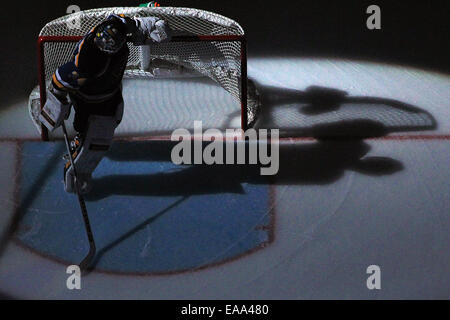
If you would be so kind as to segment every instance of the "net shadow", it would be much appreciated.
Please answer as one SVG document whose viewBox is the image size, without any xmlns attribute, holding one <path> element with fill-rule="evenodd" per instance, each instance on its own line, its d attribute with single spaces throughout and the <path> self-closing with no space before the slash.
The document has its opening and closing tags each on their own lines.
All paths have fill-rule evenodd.
<svg viewBox="0 0 450 320">
<path fill-rule="evenodd" d="M 354 138 L 358 139 L 383 136 L 395 132 L 407 132 L 437 129 L 437 122 L 429 112 L 418 107 L 396 100 L 379 97 L 361 96 L 350 96 L 347 92 L 333 88 L 314 86 L 308 87 L 304 91 L 257 84 L 261 102 L 261 114 L 254 128 L 279 128 L 282 136 L 297 137 L 312 137 L 321 139 L 346 138 Z"/>
</svg>

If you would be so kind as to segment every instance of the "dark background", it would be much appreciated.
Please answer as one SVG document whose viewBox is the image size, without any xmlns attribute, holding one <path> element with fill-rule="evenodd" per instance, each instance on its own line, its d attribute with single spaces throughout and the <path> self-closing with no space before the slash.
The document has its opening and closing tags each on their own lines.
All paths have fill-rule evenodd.
<svg viewBox="0 0 450 320">
<path fill-rule="evenodd" d="M 449 39 L 450 1 L 446 0 L 423 1 L 417 2 L 401 0 L 392 1 L 378 0 L 373 1 L 357 0 L 335 1 L 316 0 L 308 1 L 273 1 L 264 0 L 250 1 L 234 0 L 222 1 L 200 0 L 160 0 L 162 4 L 168 6 L 191 7 L 213 11 L 231 18 L 239 22 L 247 33 L 250 57 L 263 55 L 304 57 L 309 56 L 346 58 L 413 66 L 440 72 L 449 73 L 450 69 L 449 56 Z M 26 96 L 37 83 L 36 60 L 36 41 L 39 31 L 45 23 L 65 14 L 67 6 L 74 3 L 84 9 L 115 6 L 135 6 L 144 1 L 120 0 L 85 0 L 53 1 L 45 0 L 2 4 L 2 18 L 0 24 L 2 35 L 1 58 L 0 62 L 1 86 L 0 92 L 1 96 L 0 109 Z M 372 30 L 366 29 L 366 9 L 371 3 L 381 7 L 382 17 L 382 30 Z"/>
</svg>

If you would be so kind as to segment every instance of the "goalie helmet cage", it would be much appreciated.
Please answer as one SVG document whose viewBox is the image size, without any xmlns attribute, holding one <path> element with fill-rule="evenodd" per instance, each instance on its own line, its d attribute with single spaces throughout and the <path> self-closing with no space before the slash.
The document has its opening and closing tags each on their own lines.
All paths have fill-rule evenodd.
<svg viewBox="0 0 450 320">
<path fill-rule="evenodd" d="M 38 115 L 46 100 L 46 88 L 51 80 L 52 75 L 59 66 L 70 60 L 75 47 L 82 37 L 111 14 L 122 14 L 129 17 L 138 17 L 155 16 L 167 21 L 173 31 L 172 41 L 166 43 L 151 45 L 150 58 L 167 62 L 201 74 L 212 79 L 221 86 L 241 103 L 241 126 L 244 131 L 254 124 L 258 112 L 259 104 L 256 94 L 253 90 L 248 90 L 246 38 L 242 27 L 233 20 L 217 14 L 197 9 L 185 8 L 158 7 L 154 8 L 138 7 L 117 7 L 86 10 L 64 16 L 46 24 L 39 34 L 38 43 L 39 99 L 33 100 L 30 96 L 30 115 L 40 131 L 43 140 L 48 140 L 48 130 L 38 123 Z M 128 43 L 130 53 L 124 77 L 133 78 L 153 78 L 151 71 L 142 68 L 142 57 L 149 54 L 143 54 L 144 47 L 138 46 Z"/>
</svg>

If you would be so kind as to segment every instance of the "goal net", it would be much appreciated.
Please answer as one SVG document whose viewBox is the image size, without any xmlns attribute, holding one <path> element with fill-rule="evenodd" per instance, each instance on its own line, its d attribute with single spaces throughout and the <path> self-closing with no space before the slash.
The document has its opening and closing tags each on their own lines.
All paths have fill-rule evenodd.
<svg viewBox="0 0 450 320">
<path fill-rule="evenodd" d="M 39 87 L 32 92 L 29 104 L 30 114 L 43 139 L 48 139 L 48 134 L 45 128 L 41 126 L 38 117 L 41 108 L 45 102 L 46 89 L 55 70 L 70 59 L 77 43 L 89 31 L 112 14 L 123 14 L 129 17 L 136 17 L 155 16 L 166 20 L 174 32 L 171 42 L 146 46 L 138 46 L 128 43 L 130 53 L 124 78 L 141 79 L 202 76 L 210 78 L 224 89 L 239 102 L 241 109 L 241 126 L 244 130 L 254 124 L 258 113 L 259 105 L 256 92 L 248 89 L 246 41 L 244 32 L 241 26 L 233 20 L 217 14 L 197 9 L 164 7 L 149 8 L 141 7 L 117 7 L 87 10 L 64 16 L 46 24 L 39 34 L 38 46 L 39 68 Z"/>
</svg>

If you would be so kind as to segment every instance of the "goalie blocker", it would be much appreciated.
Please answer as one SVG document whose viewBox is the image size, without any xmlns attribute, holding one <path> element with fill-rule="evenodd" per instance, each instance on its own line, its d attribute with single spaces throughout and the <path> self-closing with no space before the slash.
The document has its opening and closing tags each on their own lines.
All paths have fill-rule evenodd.
<svg viewBox="0 0 450 320">
<path fill-rule="evenodd" d="M 45 125 L 45 127 L 51 131 L 53 131 L 60 126 L 61 126 L 62 122 L 68 118 L 70 114 L 71 103 L 69 101 L 66 97 L 66 93 L 60 94 L 54 90 L 50 89 L 47 92 L 47 99 L 45 104 L 39 116 L 39 120 Z"/>
</svg>

